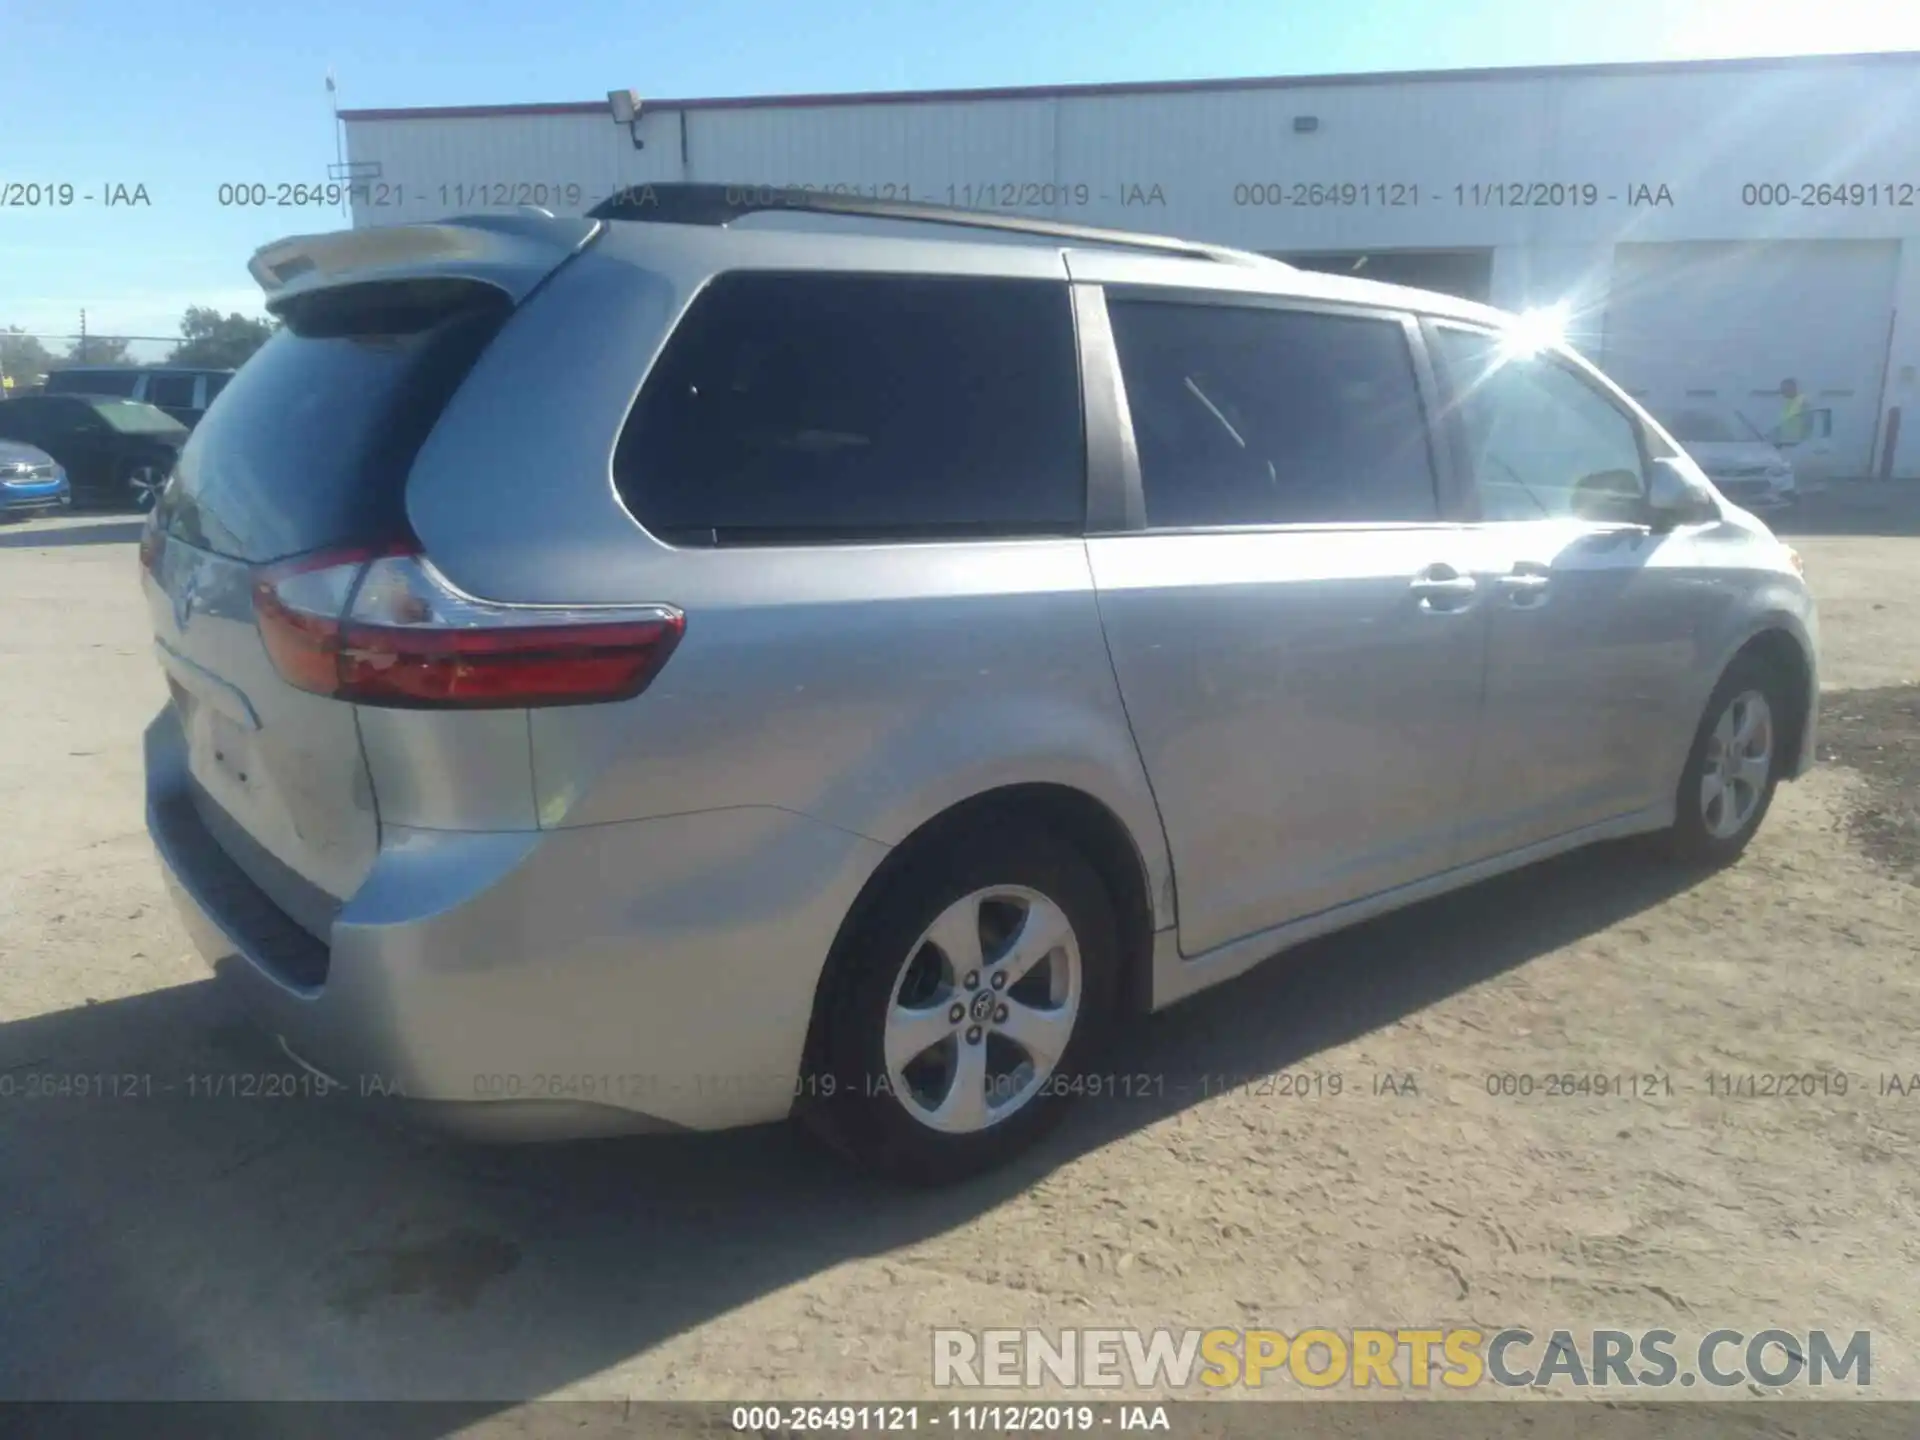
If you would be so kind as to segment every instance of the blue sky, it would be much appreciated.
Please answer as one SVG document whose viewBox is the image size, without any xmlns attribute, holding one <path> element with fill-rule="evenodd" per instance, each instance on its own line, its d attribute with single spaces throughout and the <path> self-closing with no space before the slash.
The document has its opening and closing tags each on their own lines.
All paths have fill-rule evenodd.
<svg viewBox="0 0 1920 1440">
<path fill-rule="evenodd" d="M 172 335 L 187 304 L 258 311 L 244 263 L 255 247 L 286 232 L 342 224 L 337 212 L 223 210 L 215 199 L 221 182 L 324 182 L 336 145 L 323 77 L 334 69 L 342 108 L 591 100 L 618 86 L 661 97 L 913 89 L 1920 48 L 1920 7 L 1888 0 L 1450 0 L 1225 0 L 1212 4 L 1143 0 L 857 0 L 780 4 L 764 0 L 571 0 L 547 7 L 506 0 L 267 0 L 136 4 L 131 0 L 0 0 L 0 53 L 7 81 L 0 127 L 0 183 L 72 183 L 80 193 L 144 185 L 151 204 L 136 207 L 0 208 L 0 324 L 70 334 L 84 305 L 90 332 Z"/>
</svg>

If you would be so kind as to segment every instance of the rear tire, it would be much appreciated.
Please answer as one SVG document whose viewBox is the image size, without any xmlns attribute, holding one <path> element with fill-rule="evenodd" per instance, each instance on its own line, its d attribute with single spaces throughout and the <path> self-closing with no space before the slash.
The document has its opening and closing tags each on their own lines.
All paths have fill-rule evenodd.
<svg viewBox="0 0 1920 1440">
<path fill-rule="evenodd" d="M 153 509 L 159 494 L 167 479 L 166 473 L 161 467 L 150 462 L 136 461 L 127 463 L 120 472 L 121 496 L 116 502 L 116 508 L 130 508 L 143 514 Z"/>
<path fill-rule="evenodd" d="M 835 948 L 824 982 L 802 1120 L 818 1137 L 862 1168 L 921 1186 L 949 1183 L 995 1168 L 1032 1145 L 1061 1119 L 1106 1039 L 1118 992 L 1118 942 L 1112 902 L 1098 874 L 1078 850 L 1055 834 L 1014 820 L 965 832 L 909 860 Z"/>
<path fill-rule="evenodd" d="M 1791 759 L 1782 751 L 1781 736 L 1788 731 L 1788 689 L 1775 668 L 1757 655 L 1741 655 L 1728 667 L 1707 702 L 1676 793 L 1676 821 L 1664 838 L 1668 855 L 1684 865 L 1712 869 L 1731 863 L 1743 852 L 1769 811 L 1783 768 Z"/>
</svg>

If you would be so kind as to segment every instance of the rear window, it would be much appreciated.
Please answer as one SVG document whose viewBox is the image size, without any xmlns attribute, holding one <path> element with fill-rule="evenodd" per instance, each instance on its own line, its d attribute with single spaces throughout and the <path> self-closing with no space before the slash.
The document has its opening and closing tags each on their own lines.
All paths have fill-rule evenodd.
<svg viewBox="0 0 1920 1440">
<path fill-rule="evenodd" d="M 90 407 L 113 429 L 124 434 L 184 435 L 186 427 L 151 403 L 101 398 Z"/>
<path fill-rule="evenodd" d="M 141 372 L 134 369 L 82 372 L 56 372 L 49 375 L 43 388 L 45 393 L 56 394 L 60 393 L 126 397 L 133 397 Z"/>
<path fill-rule="evenodd" d="M 220 405 L 209 410 L 188 441 L 160 507 L 159 525 L 185 542 L 253 563 L 273 560 L 325 547 L 380 542 L 405 534 L 404 484 L 415 456 L 443 409 L 512 307 L 504 293 L 472 282 L 432 280 L 347 287 L 302 298 L 284 317 L 286 323 L 231 380 Z"/>
<path fill-rule="evenodd" d="M 1067 287 L 1044 281 L 851 275 L 741 273 L 720 277 L 697 299 L 653 370 L 616 450 L 615 480 L 628 509 L 659 538 L 675 544 L 764 544 L 1078 533 L 1085 522 L 1085 470 L 1077 367 Z"/>
</svg>

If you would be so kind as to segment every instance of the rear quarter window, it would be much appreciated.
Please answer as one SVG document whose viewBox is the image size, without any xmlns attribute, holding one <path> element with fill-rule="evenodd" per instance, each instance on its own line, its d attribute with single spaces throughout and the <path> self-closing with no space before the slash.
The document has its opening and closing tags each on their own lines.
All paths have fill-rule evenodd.
<svg viewBox="0 0 1920 1440">
<path fill-rule="evenodd" d="M 614 476 L 624 503 L 647 529 L 672 544 L 765 544 L 1079 533 L 1085 525 L 1085 467 L 1076 354 L 1065 282 L 905 276 L 737 273 L 717 278 L 694 302 L 654 368 L 617 446 Z"/>
</svg>

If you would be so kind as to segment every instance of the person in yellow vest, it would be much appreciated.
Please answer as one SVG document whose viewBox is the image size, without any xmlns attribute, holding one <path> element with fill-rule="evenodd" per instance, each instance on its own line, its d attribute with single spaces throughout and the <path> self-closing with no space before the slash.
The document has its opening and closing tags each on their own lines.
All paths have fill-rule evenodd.
<svg viewBox="0 0 1920 1440">
<path fill-rule="evenodd" d="M 1796 380 L 1789 378 L 1781 382 L 1782 408 L 1776 430 L 1777 443 L 1792 445 L 1799 444 L 1807 438 L 1807 422 L 1804 397 L 1800 394 Z"/>
</svg>

